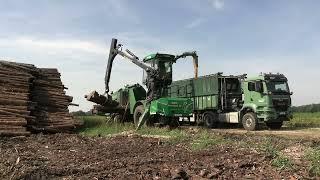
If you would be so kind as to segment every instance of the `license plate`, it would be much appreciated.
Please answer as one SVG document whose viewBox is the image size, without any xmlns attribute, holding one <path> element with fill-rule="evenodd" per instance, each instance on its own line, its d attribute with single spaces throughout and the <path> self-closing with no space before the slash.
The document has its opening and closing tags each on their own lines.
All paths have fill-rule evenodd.
<svg viewBox="0 0 320 180">
<path fill-rule="evenodd" d="M 282 115 L 286 115 L 286 112 L 281 112 L 278 114 Z"/>
</svg>

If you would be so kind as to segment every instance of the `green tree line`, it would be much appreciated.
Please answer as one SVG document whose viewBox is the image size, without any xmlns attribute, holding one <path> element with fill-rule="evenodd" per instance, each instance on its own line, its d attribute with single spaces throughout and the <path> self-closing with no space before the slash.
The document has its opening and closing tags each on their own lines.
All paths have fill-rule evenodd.
<svg viewBox="0 0 320 180">
<path fill-rule="evenodd" d="M 297 106 L 293 106 L 292 109 L 293 112 L 320 112 L 320 104 L 309 104 L 307 105 Z"/>
</svg>

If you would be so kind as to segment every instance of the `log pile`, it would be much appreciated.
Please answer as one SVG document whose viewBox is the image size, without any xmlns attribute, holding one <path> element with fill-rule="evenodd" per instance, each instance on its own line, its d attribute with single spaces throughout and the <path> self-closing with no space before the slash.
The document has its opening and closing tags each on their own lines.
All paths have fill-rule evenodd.
<svg viewBox="0 0 320 180">
<path fill-rule="evenodd" d="M 65 88 L 60 79 L 60 74 L 57 69 L 41 69 L 29 64 L 16 63 L 4 61 L 0 61 L 0 131 L 0 135 L 27 135 L 31 132 L 63 132 L 73 130 L 79 123 L 69 113 L 68 107 L 71 103 L 73 98 L 71 96 L 67 96 L 64 90 Z"/>
<path fill-rule="evenodd" d="M 32 75 L 37 73 L 38 71 L 36 67 L 32 65 L 18 63 L 14 63 L 5 61 L 0 61 L 0 81 L 1 85 L 0 90 L 0 135 L 26 135 L 30 134 L 26 127 L 28 121 L 32 122 L 35 118 L 29 115 L 32 109 L 33 111 L 35 104 L 29 98 L 31 91 L 30 91 L 33 79 L 36 78 Z"/>
<path fill-rule="evenodd" d="M 34 86 L 33 88 L 31 97 L 32 101 L 37 103 L 35 110 L 31 113 L 36 117 L 35 123 L 30 126 L 36 131 L 55 132 L 60 132 L 69 131 L 74 129 L 77 123 L 69 112 L 68 107 L 72 101 L 74 97 L 67 96 L 64 90 L 65 88 L 61 81 L 60 74 L 57 69 L 41 68 L 38 78 L 33 81 Z"/>
</svg>

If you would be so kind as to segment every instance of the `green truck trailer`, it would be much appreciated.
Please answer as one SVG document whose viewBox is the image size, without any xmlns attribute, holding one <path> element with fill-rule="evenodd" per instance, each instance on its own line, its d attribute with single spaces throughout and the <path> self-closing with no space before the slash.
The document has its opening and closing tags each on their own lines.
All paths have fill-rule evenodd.
<svg viewBox="0 0 320 180">
<path fill-rule="evenodd" d="M 287 82 L 287 78 L 281 74 L 262 74 L 256 77 L 248 78 L 244 75 L 240 76 L 225 76 L 220 73 L 177 81 L 172 82 L 172 83 L 167 90 L 167 95 L 170 97 L 191 98 L 193 102 L 193 112 L 192 119 L 198 124 L 203 124 L 210 128 L 215 127 L 219 122 L 230 123 L 241 123 L 246 130 L 256 130 L 260 123 L 265 123 L 270 129 L 279 129 L 282 125 L 284 121 L 288 121 L 292 118 L 291 109 L 291 101 L 289 88 Z"/>
</svg>

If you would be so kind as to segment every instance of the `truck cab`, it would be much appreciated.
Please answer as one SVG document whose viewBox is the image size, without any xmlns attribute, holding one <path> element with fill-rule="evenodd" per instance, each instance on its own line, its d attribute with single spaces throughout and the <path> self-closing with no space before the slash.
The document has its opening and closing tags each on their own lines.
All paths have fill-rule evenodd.
<svg viewBox="0 0 320 180">
<path fill-rule="evenodd" d="M 284 121 L 288 121 L 292 118 L 291 107 L 291 93 L 287 82 L 287 78 L 282 74 L 270 74 L 261 74 L 257 77 L 245 78 L 242 82 L 243 99 L 242 116 L 242 123 L 245 128 L 249 130 L 254 130 L 259 123 L 264 123 L 271 129 L 278 129 L 282 126 Z"/>
</svg>

